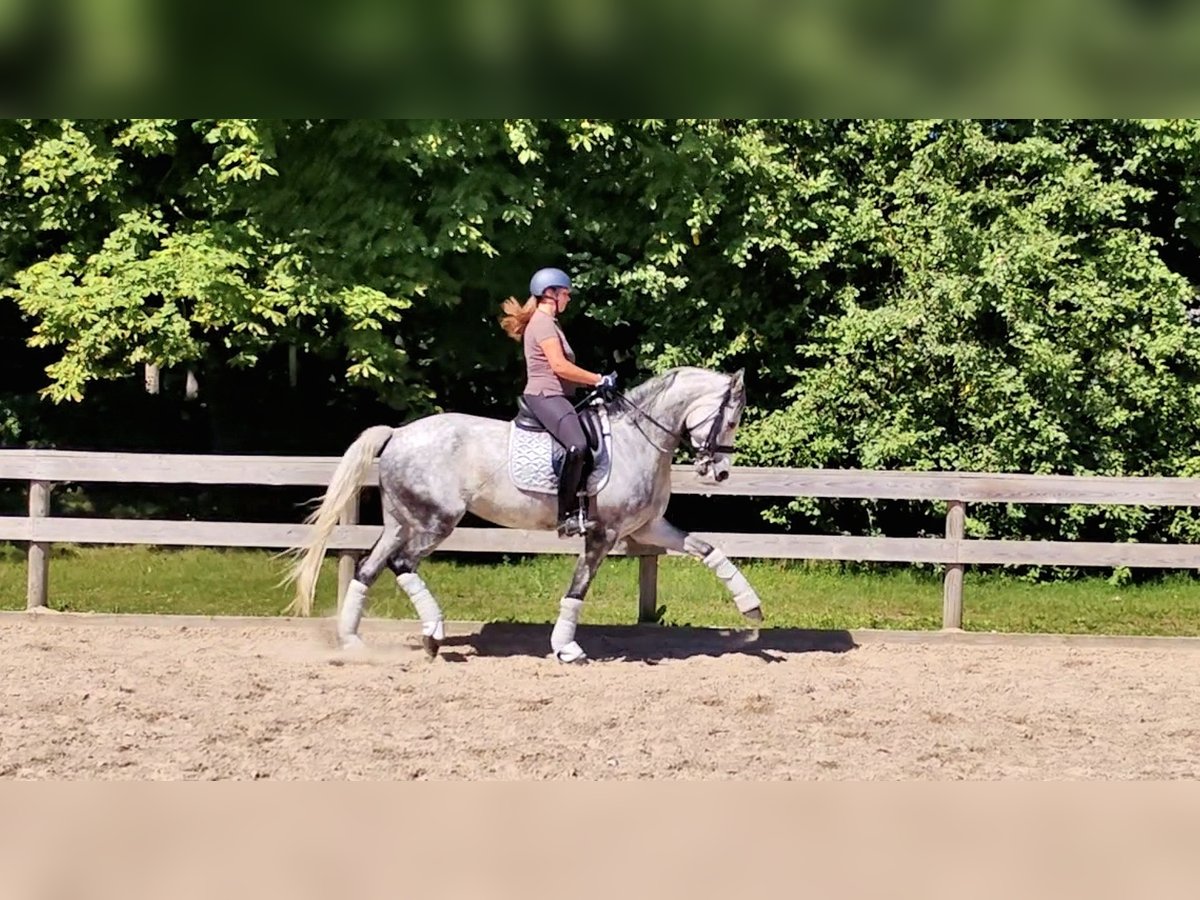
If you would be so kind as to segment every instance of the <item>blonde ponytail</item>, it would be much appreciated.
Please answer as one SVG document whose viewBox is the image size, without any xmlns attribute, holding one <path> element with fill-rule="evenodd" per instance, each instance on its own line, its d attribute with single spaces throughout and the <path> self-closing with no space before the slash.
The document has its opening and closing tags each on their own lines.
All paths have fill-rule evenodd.
<svg viewBox="0 0 1200 900">
<path fill-rule="evenodd" d="M 510 338 L 516 341 L 521 341 L 525 330 L 538 305 L 538 297 L 531 296 L 523 305 L 512 296 L 502 303 L 503 316 L 501 320 L 501 326 Z"/>
</svg>

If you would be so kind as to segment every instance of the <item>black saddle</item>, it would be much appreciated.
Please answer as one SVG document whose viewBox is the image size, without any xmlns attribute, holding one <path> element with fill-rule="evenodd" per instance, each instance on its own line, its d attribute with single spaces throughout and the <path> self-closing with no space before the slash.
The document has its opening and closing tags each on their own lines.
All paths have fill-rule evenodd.
<svg viewBox="0 0 1200 900">
<path fill-rule="evenodd" d="M 601 427 L 599 414 L 596 408 L 590 404 L 578 412 L 581 425 L 590 449 L 594 454 L 601 446 Z M 516 427 L 526 431 L 535 432 L 545 432 L 546 430 L 528 407 L 523 396 L 518 396 L 518 411 L 513 421 Z M 561 443 L 555 439 L 555 448 L 554 453 L 557 458 Z"/>
<path fill-rule="evenodd" d="M 578 411 L 580 422 L 590 451 L 587 455 L 580 484 L 585 484 L 594 466 L 597 455 L 601 447 L 602 433 L 599 413 L 595 406 L 590 404 Z M 546 429 L 533 414 L 527 405 L 523 396 L 518 396 L 518 410 L 513 422 L 517 428 L 531 432 L 545 433 Z M 555 476 L 560 478 L 566 456 L 566 449 L 559 440 L 552 437 L 551 456 L 551 466 Z"/>
</svg>

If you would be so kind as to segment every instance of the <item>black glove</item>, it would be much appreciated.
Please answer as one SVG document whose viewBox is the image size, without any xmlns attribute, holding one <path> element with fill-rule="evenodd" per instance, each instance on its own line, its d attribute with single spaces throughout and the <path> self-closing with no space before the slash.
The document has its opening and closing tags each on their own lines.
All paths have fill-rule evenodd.
<svg viewBox="0 0 1200 900">
<path fill-rule="evenodd" d="M 596 387 L 598 392 L 607 399 L 611 399 L 616 390 L 617 382 L 617 374 L 613 372 L 603 376 Z"/>
</svg>

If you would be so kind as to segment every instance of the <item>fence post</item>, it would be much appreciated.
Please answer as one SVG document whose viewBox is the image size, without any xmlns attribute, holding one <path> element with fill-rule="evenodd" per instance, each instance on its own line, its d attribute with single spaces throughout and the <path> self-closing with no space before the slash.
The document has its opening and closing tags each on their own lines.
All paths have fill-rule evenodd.
<svg viewBox="0 0 1200 900">
<path fill-rule="evenodd" d="M 638 557 L 639 563 L 639 586 L 638 623 L 650 623 L 658 621 L 658 593 L 657 584 L 659 553 L 647 553 Z"/>
<path fill-rule="evenodd" d="M 343 600 L 350 583 L 354 577 L 359 554 L 353 550 L 342 550 L 339 555 L 338 570 L 337 608 L 340 613 Z M 354 498 L 348 502 L 339 517 L 339 525 L 353 525 L 359 522 L 359 500 L 360 492 L 356 492 Z"/>
<path fill-rule="evenodd" d="M 658 547 L 643 544 L 627 538 L 624 551 L 626 555 L 635 556 L 638 560 L 638 624 L 658 622 L 658 580 L 659 558 L 665 551 Z"/>
<path fill-rule="evenodd" d="M 27 552 L 28 571 L 27 586 L 27 609 L 47 608 L 48 590 L 49 544 L 31 540 Z M 51 486 L 49 482 L 35 480 L 30 482 L 28 505 L 31 531 L 36 529 L 36 519 L 48 517 L 50 510 L 50 494 Z"/>
<path fill-rule="evenodd" d="M 962 629 L 962 599 L 964 564 L 955 562 L 946 566 L 944 578 L 943 611 L 943 630 Z M 965 531 L 965 502 L 957 500 L 949 501 L 946 517 L 946 539 L 953 542 L 955 560 L 959 558 L 958 543 L 963 540 Z"/>
</svg>

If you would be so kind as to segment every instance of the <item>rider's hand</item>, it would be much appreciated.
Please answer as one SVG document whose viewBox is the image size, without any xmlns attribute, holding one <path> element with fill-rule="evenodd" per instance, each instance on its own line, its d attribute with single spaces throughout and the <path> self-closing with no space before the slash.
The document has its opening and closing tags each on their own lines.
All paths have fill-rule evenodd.
<svg viewBox="0 0 1200 900">
<path fill-rule="evenodd" d="M 614 372 L 602 376 L 596 386 L 599 391 L 604 394 L 610 394 L 616 390 L 617 382 L 617 374 Z"/>
</svg>

